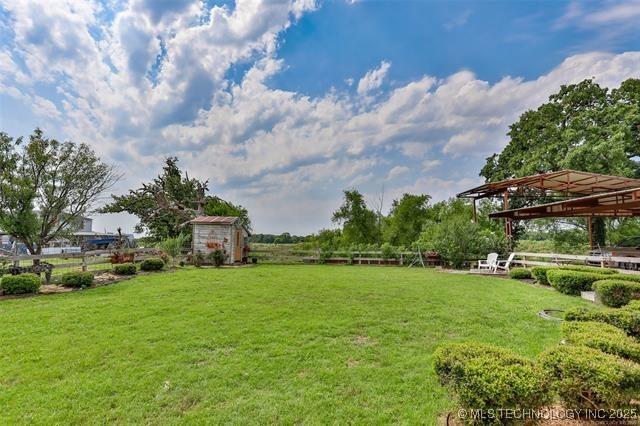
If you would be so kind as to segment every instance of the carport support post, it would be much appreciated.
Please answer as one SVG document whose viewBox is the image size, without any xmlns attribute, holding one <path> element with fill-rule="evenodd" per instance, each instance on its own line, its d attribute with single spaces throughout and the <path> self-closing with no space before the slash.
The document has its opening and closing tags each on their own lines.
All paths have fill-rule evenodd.
<svg viewBox="0 0 640 426">
<path fill-rule="evenodd" d="M 509 249 L 511 249 L 512 241 L 512 219 L 510 218 L 505 218 L 505 233 L 507 237 L 508 241 Z M 508 210 L 509 208 L 509 194 L 507 190 L 505 190 L 503 194 L 503 210 Z"/>
<path fill-rule="evenodd" d="M 476 202 L 476 198 L 473 198 L 473 222 L 476 223 L 477 223 L 477 211 Z"/>
</svg>

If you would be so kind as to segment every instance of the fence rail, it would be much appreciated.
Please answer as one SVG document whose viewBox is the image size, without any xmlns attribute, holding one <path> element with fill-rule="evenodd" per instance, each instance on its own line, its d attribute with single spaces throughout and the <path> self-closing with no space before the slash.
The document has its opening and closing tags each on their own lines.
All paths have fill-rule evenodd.
<svg viewBox="0 0 640 426">
<path fill-rule="evenodd" d="M 118 253 L 134 254 L 136 260 L 143 260 L 157 253 L 157 249 L 145 248 L 140 248 L 136 249 L 106 250 L 97 250 L 84 252 L 54 253 L 31 255 L 20 255 L 0 256 L 0 263 L 11 264 L 22 267 L 31 265 L 35 259 L 53 264 L 53 274 L 55 275 L 72 270 L 92 271 L 96 272 L 103 271 L 107 271 L 112 269 L 111 256 Z"/>
<path fill-rule="evenodd" d="M 575 262 L 598 264 L 603 267 L 608 266 L 620 267 L 622 265 L 628 265 L 636 268 L 640 268 L 640 257 L 605 256 L 585 255 L 578 255 L 551 253 L 514 252 L 517 259 L 513 259 L 513 263 L 520 264 L 526 266 L 544 266 Z M 535 259 L 547 259 L 545 260 L 530 260 Z"/>
</svg>

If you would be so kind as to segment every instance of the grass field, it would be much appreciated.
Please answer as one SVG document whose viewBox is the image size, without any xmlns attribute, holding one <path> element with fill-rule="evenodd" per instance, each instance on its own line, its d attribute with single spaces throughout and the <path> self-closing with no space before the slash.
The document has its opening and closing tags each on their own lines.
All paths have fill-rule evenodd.
<svg viewBox="0 0 640 426">
<path fill-rule="evenodd" d="M 142 276 L 111 286 L 60 295 L 0 301 L 0 424 L 31 423 L 43 424 L 66 423 L 236 423 L 365 423 L 402 422 L 435 424 L 437 416 L 455 404 L 438 383 L 432 369 L 432 351 L 442 342 L 474 340 L 496 344 L 532 356 L 560 340 L 559 324 L 541 319 L 535 314 L 544 307 L 564 308 L 584 303 L 579 299 L 511 280 L 392 267 L 272 266 L 262 265 L 254 268 L 186 270 Z"/>
</svg>

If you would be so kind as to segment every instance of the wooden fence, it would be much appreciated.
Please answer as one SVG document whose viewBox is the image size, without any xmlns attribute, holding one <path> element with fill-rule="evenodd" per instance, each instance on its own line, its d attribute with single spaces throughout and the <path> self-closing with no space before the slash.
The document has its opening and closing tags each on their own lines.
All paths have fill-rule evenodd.
<svg viewBox="0 0 640 426">
<path fill-rule="evenodd" d="M 548 266 L 573 263 L 590 264 L 595 266 L 608 267 L 613 267 L 629 269 L 640 269 L 640 257 L 603 256 L 585 255 L 577 255 L 549 253 L 515 252 L 516 258 L 513 263 L 525 266 Z"/>
<path fill-rule="evenodd" d="M 147 258 L 157 256 L 158 250 L 149 248 L 140 248 L 138 249 L 112 250 L 99 250 L 76 253 L 64 253 L 32 255 L 0 256 L 0 263 L 10 264 L 23 267 L 32 265 L 34 260 L 38 260 L 49 263 L 53 265 L 53 274 L 55 275 L 75 270 L 98 272 L 112 270 L 111 256 L 116 253 L 133 253 L 136 261 L 143 260 Z"/>
</svg>

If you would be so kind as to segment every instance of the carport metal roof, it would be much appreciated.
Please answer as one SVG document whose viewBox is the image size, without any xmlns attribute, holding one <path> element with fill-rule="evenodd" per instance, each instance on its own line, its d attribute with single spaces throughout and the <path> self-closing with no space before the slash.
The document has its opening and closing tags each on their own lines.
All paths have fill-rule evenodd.
<svg viewBox="0 0 640 426">
<path fill-rule="evenodd" d="M 598 194 L 539 205 L 490 213 L 490 218 L 506 218 L 516 220 L 527 220 L 540 218 L 561 217 L 611 217 L 640 216 L 640 185 L 635 188 Z"/>
<path fill-rule="evenodd" d="M 559 171 L 487 183 L 456 195 L 461 198 L 471 198 L 476 199 L 499 196 L 509 193 L 513 194 L 521 189 L 530 189 L 539 190 L 549 195 L 558 195 L 568 197 L 582 196 L 634 188 L 640 188 L 640 180 L 636 179 L 564 169 Z"/>
</svg>

